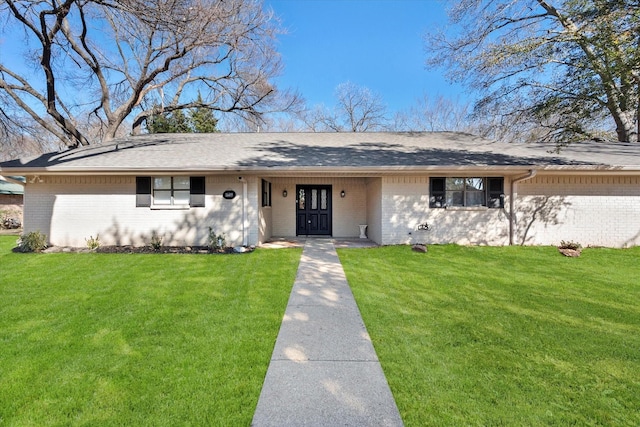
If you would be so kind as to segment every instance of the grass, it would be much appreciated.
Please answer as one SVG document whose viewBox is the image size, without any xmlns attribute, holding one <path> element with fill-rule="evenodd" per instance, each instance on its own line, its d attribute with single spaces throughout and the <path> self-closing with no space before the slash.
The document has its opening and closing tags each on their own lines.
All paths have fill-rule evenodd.
<svg viewBox="0 0 640 427">
<path fill-rule="evenodd" d="M 250 425 L 298 265 L 301 250 L 257 251 L 250 254 L 236 255 L 26 254 L 13 254 L 16 236 L 0 236 L 0 426 L 44 425 L 157 426 L 195 425 Z"/>
<path fill-rule="evenodd" d="M 513 425 L 640 426 L 640 248 L 622 250 L 586 249 L 580 258 L 564 258 L 552 247 L 462 247 L 453 246 L 430 246 L 427 254 L 412 252 L 405 246 L 338 250 L 341 260 L 406 426 Z"/>
</svg>

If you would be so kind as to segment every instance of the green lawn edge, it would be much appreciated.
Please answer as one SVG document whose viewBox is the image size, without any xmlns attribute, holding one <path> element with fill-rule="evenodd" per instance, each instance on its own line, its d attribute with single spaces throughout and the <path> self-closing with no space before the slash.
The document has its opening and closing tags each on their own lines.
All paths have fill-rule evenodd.
<svg viewBox="0 0 640 427">
<path fill-rule="evenodd" d="M 393 246 L 370 249 L 339 249 L 338 254 L 406 426 L 503 425 L 543 425 L 636 426 L 640 424 L 640 248 L 622 249 L 586 248 L 579 258 L 565 258 L 553 247 L 471 247 L 451 245 L 431 245 L 426 253 L 412 252 L 409 246 Z"/>
<path fill-rule="evenodd" d="M 251 253 L 231 255 L 131 254 L 24 254 L 12 252 L 16 236 L 0 236 L 0 425 L 99 425 L 103 426 L 250 425 L 299 263 L 301 249 L 257 250 Z"/>
</svg>

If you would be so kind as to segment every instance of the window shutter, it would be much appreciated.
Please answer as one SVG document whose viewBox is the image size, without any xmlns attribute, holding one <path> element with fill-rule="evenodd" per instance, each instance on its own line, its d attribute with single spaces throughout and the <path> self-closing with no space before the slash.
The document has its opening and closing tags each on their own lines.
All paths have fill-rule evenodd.
<svg viewBox="0 0 640 427">
<path fill-rule="evenodd" d="M 262 207 L 271 206 L 271 183 L 263 179 L 262 182 Z"/>
<path fill-rule="evenodd" d="M 151 207 L 151 177 L 136 177 L 136 207 Z"/>
<path fill-rule="evenodd" d="M 445 193 L 445 178 L 438 177 L 436 178 L 431 178 L 430 181 L 430 208 L 443 208 L 446 206 Z"/>
<path fill-rule="evenodd" d="M 500 177 L 494 178 L 487 178 L 487 206 L 490 208 L 504 208 L 504 178 Z"/>
<path fill-rule="evenodd" d="M 205 177 L 200 176 L 198 177 L 190 177 L 190 207 L 205 207 Z"/>
</svg>

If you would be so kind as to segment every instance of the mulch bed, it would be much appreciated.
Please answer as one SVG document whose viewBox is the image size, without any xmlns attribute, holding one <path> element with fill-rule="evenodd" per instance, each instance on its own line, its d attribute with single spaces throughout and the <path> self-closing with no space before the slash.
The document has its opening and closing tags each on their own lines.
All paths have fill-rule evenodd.
<svg viewBox="0 0 640 427">
<path fill-rule="evenodd" d="M 102 246 L 93 251 L 87 248 L 67 247 L 63 247 L 53 246 L 46 249 L 43 253 L 86 253 L 90 252 L 101 253 L 113 253 L 136 254 L 165 254 L 169 253 L 184 254 L 229 254 L 238 253 L 235 249 L 230 247 L 223 250 L 212 251 L 208 246 L 188 246 L 184 247 L 164 246 L 157 249 L 150 246 L 144 246 L 140 247 L 139 246 Z M 245 248 L 244 252 L 251 252 L 255 248 L 250 247 Z"/>
</svg>

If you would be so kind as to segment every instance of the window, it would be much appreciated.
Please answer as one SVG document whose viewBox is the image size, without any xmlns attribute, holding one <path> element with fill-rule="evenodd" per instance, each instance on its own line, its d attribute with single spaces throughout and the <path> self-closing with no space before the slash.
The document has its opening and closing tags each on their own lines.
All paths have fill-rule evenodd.
<svg viewBox="0 0 640 427">
<path fill-rule="evenodd" d="M 430 208 L 463 207 L 474 207 L 485 206 L 491 208 L 502 208 L 504 204 L 504 178 L 500 177 L 481 178 L 479 177 L 435 177 L 430 179 Z"/>
<path fill-rule="evenodd" d="M 271 206 L 271 183 L 263 179 L 262 182 L 262 207 Z"/>
<path fill-rule="evenodd" d="M 136 206 L 141 207 L 148 207 L 152 206 L 159 207 L 183 206 L 200 207 L 204 207 L 205 185 L 205 177 L 191 177 L 179 176 L 177 177 L 165 176 L 160 177 L 136 177 Z"/>
</svg>

